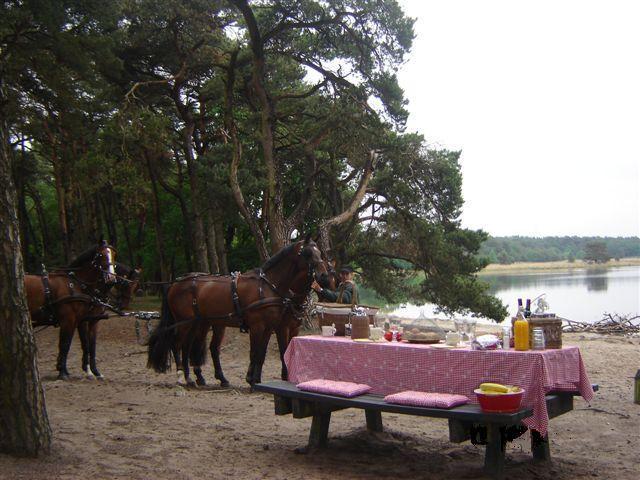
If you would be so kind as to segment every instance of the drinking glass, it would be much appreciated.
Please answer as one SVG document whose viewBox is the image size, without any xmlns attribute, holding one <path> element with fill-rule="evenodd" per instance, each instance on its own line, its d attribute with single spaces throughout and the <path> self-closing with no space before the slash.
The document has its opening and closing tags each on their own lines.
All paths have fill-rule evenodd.
<svg viewBox="0 0 640 480">
<path fill-rule="evenodd" d="M 454 319 L 454 325 L 456 330 L 459 335 L 459 340 L 460 344 L 464 344 L 464 330 L 465 328 L 464 323 L 464 319 L 456 318 L 458 319 Z"/>
<path fill-rule="evenodd" d="M 464 323 L 464 330 L 466 335 L 469 342 L 471 342 L 475 339 L 475 335 L 476 325 L 477 321 L 474 319 L 466 319 Z"/>
</svg>

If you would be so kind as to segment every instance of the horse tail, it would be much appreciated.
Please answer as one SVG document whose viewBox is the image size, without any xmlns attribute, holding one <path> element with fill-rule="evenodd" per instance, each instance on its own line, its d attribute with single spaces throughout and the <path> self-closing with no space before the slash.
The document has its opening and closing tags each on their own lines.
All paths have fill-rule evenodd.
<svg viewBox="0 0 640 480">
<path fill-rule="evenodd" d="M 160 323 L 150 335 L 148 345 L 148 360 L 147 364 L 148 368 L 152 368 L 159 373 L 164 373 L 169 369 L 170 365 L 169 354 L 175 344 L 176 338 L 175 319 L 169 307 L 168 296 L 168 291 L 169 287 L 162 288 L 162 303 L 160 319 Z"/>
</svg>

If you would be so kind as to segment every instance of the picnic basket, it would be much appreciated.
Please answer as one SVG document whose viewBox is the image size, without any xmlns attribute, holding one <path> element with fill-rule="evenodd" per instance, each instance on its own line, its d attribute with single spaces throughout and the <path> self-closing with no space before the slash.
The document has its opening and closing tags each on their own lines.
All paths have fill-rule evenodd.
<svg viewBox="0 0 640 480">
<path fill-rule="evenodd" d="M 315 307 L 316 314 L 318 321 L 319 327 L 335 325 L 336 331 L 336 336 L 345 336 L 345 324 L 352 323 L 352 318 L 355 317 L 352 305 L 326 302 L 316 302 Z M 367 315 L 368 323 L 373 323 L 379 308 L 367 306 L 357 306 L 364 308 Z"/>
</svg>

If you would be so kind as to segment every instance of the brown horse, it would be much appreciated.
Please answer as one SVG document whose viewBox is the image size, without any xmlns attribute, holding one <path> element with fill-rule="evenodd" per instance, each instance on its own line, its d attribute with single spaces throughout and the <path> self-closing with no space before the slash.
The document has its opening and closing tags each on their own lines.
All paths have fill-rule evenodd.
<svg viewBox="0 0 640 480">
<path fill-rule="evenodd" d="M 131 267 L 120 262 L 115 262 L 114 266 L 115 276 L 115 282 L 106 285 L 108 292 L 95 292 L 96 299 L 105 302 L 115 312 L 120 312 L 128 308 L 132 298 L 138 289 L 141 278 L 141 269 Z M 96 376 L 99 380 L 104 378 L 98 371 L 96 363 L 96 347 L 98 322 L 103 319 L 108 318 L 104 304 L 96 304 L 85 318 L 78 323 L 77 328 L 83 353 L 82 360 L 82 367 L 87 377 Z M 107 288 L 112 285 L 111 289 Z"/>
<path fill-rule="evenodd" d="M 96 322 L 101 318 L 106 318 L 101 301 L 115 281 L 114 263 L 116 254 L 115 249 L 103 241 L 82 253 L 66 268 L 57 269 L 49 274 L 41 275 L 25 275 L 25 288 L 30 315 L 34 326 L 56 325 L 60 327 L 59 342 L 59 351 L 56 366 L 60 379 L 68 379 L 69 375 L 66 364 L 68 354 L 75 329 L 83 322 Z M 83 369 L 88 376 L 102 377 L 95 364 L 95 332 L 91 341 L 91 329 L 95 330 L 95 326 L 89 326 L 85 338 L 81 332 L 81 340 L 87 349 L 87 356 L 83 355 Z"/>
<path fill-rule="evenodd" d="M 320 252 L 316 244 L 309 237 L 280 250 L 260 268 L 246 273 L 227 276 L 196 274 L 185 277 L 172 284 L 164 295 L 160 323 L 149 339 L 148 366 L 159 372 L 166 372 L 169 367 L 169 351 L 172 351 L 177 366 L 178 382 L 195 385 L 189 374 L 189 363 L 199 369 L 204 362 L 206 347 L 206 338 L 209 328 L 213 328 L 214 338 L 222 339 L 225 327 L 239 327 L 250 332 L 250 363 L 245 380 L 251 385 L 259 383 L 268 343 L 272 332 L 289 327 L 290 316 L 300 309 L 310 291 L 311 282 L 315 274 L 320 278 L 328 274 Z M 219 341 L 215 344 L 214 364 L 216 376 L 224 386 L 228 384 L 221 371 L 218 353 Z"/>
<path fill-rule="evenodd" d="M 282 323 L 275 331 L 278 344 L 281 361 L 281 377 L 284 381 L 288 379 L 288 374 L 286 365 L 284 361 L 284 354 L 292 338 L 298 335 L 301 324 L 301 313 L 295 309 L 291 309 L 286 312 Z M 214 368 L 214 377 L 220 381 L 222 388 L 230 385 L 223 373 L 220 360 L 220 347 L 224 337 L 226 326 L 219 324 L 213 324 L 211 341 L 209 347 Z M 323 288 L 327 288 L 331 290 L 336 290 L 339 280 L 338 276 L 332 264 L 325 260 L 325 267 L 328 271 L 328 275 L 321 274 L 316 276 L 316 278 Z M 301 288 L 293 286 L 292 291 L 295 297 L 294 304 L 299 305 L 306 303 L 309 292 L 308 285 L 304 284 Z M 206 385 L 206 381 L 202 373 L 201 365 L 194 365 L 194 371 L 197 385 Z"/>
</svg>

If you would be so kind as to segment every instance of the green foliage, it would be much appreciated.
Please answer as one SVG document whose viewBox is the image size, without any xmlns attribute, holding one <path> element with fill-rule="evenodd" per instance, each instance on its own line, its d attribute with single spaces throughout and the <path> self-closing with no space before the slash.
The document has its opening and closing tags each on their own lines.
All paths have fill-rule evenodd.
<svg viewBox="0 0 640 480">
<path fill-rule="evenodd" d="M 406 17 L 395 0 L 273 1 L 246 3 L 258 23 L 256 32 L 237 6 L 245 2 L 154 0 L 104 2 L 68 0 L 30 3 L 5 2 L 0 23 L 3 38 L 17 40 L 3 48 L 2 80 L 9 87 L 11 101 L 3 106 L 15 139 L 23 137 L 34 152 L 24 157 L 24 169 L 15 168 L 30 208 L 21 220 L 36 240 L 25 246 L 36 260 L 59 265 L 66 254 L 83 248 L 104 230 L 118 243 L 119 259 L 142 266 L 147 280 L 175 277 L 194 267 L 197 228 L 231 270 L 245 270 L 259 265 L 256 229 L 267 240 L 276 236 L 270 214 L 277 211 L 288 230 L 313 231 L 318 225 L 347 211 L 370 159 L 376 158 L 364 198 L 345 222 L 336 222 L 329 233 L 336 260 L 360 265 L 365 286 L 390 301 L 431 301 L 447 312 L 469 312 L 501 320 L 507 313 L 475 275 L 488 261 L 477 255 L 487 234 L 461 228 L 462 190 L 459 152 L 429 149 L 420 135 L 402 133 L 407 117 L 406 100 L 395 73 L 411 47 L 414 21 Z M 230 183 L 231 159 L 237 159 L 237 176 L 242 202 Z M 489 251 L 483 256 L 498 259 L 503 254 Z M 273 146 L 263 142 L 267 133 L 273 137 Z M 274 172 L 276 187 L 267 179 Z"/>
<path fill-rule="evenodd" d="M 588 262 L 603 263 L 607 262 L 611 257 L 608 252 L 606 243 L 603 241 L 590 241 L 585 246 L 584 260 Z"/>
<path fill-rule="evenodd" d="M 479 252 L 480 256 L 489 259 L 490 263 L 537 262 L 582 259 L 596 261 L 588 253 L 589 245 L 595 243 L 604 244 L 609 255 L 614 258 L 636 257 L 640 256 L 640 238 L 636 237 L 527 237 L 514 236 L 512 237 L 490 237 L 482 245 Z"/>
</svg>

